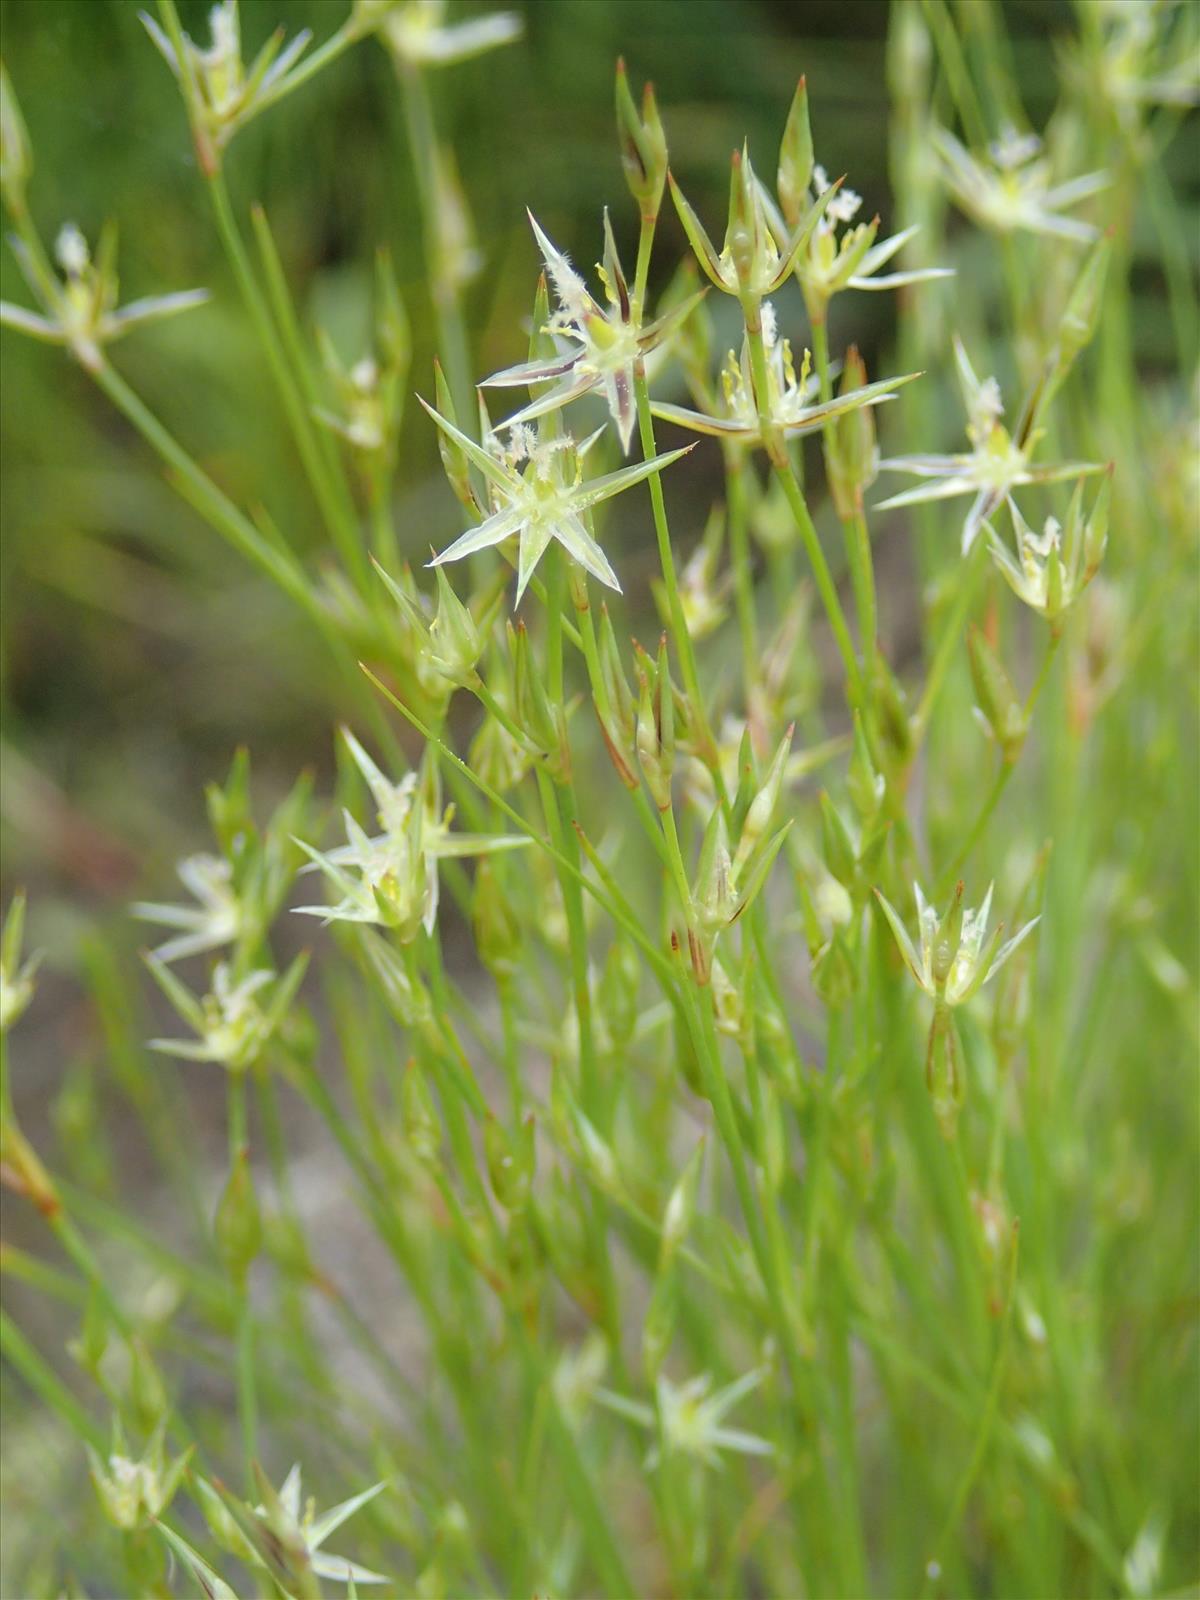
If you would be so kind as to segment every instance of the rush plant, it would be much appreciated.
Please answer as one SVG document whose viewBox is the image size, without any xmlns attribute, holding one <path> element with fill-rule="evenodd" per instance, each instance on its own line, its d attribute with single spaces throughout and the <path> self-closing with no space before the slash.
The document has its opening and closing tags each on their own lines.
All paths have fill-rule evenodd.
<svg viewBox="0 0 1200 1600">
<path fill-rule="evenodd" d="M 0 948 L 0 1167 L 23 1242 L 4 1247 L 6 1406 L 67 1440 L 88 1511 L 41 1506 L 38 1537 L 10 1559 L 6 1593 L 243 1596 L 1143 1596 L 1190 1593 L 1199 1573 L 1196 1284 L 1195 251 L 1167 171 L 1174 136 L 1195 150 L 1196 10 L 1079 0 L 1050 123 L 1032 127 L 996 6 L 896 0 L 888 39 L 894 194 L 862 198 L 832 172 L 838 133 L 803 79 L 776 111 L 779 147 L 733 151 L 723 233 L 705 173 L 675 146 L 671 110 L 615 64 L 616 148 L 631 204 L 594 213 L 595 280 L 531 191 L 526 320 L 491 332 L 500 371 L 477 367 L 464 291 L 486 262 L 431 91 L 454 62 L 519 40 L 520 15 L 460 16 L 440 0 L 357 0 L 325 41 L 220 0 L 207 43 L 185 34 L 174 0 L 156 0 L 144 68 L 174 75 L 196 171 L 319 529 L 315 548 L 196 457 L 126 376 L 117 337 L 154 344 L 157 318 L 215 314 L 204 289 L 121 303 L 111 229 L 91 248 L 71 222 L 44 222 L 18 85 L 2 77 L 2 187 L 28 297 L 0 315 L 100 388 L 186 503 L 295 611 L 339 711 L 311 742 L 327 773 L 268 801 L 244 752 L 206 795 L 211 832 L 178 866 L 185 904 L 159 879 L 128 912 L 155 929 L 142 971 L 88 946 L 94 1034 L 53 1136 L 29 1133 L 26 1034 L 43 1001 L 38 906 L 13 895 Z M 244 128 L 369 46 L 394 64 L 441 362 L 414 370 L 411 323 L 388 256 L 375 264 L 372 350 L 348 353 L 297 304 L 264 208 L 243 217 L 225 182 Z M 151 1207 L 106 1159 L 103 1106 L 137 1125 L 159 1171 Z M 1138 274 L 1161 272 L 1174 320 L 1165 355 L 1140 343 Z M 193 1082 L 224 1103 L 228 1152 L 213 1166 L 179 1096 Z M 894 338 L 880 348 L 854 318 L 863 292 L 894 294 Z M 437 442 L 446 492 L 405 496 L 406 465 Z M 881 471 L 920 480 L 887 498 Z"/>
</svg>

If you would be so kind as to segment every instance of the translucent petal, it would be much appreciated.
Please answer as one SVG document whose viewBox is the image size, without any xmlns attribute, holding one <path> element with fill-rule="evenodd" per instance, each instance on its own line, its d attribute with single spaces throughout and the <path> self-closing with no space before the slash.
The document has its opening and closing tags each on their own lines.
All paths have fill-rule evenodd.
<svg viewBox="0 0 1200 1600">
<path fill-rule="evenodd" d="M 431 561 L 428 565 L 434 567 L 460 559 L 475 552 L 498 544 L 519 531 L 528 516 L 521 508 L 507 507 L 488 518 L 476 528 L 469 530 Z"/>
<path fill-rule="evenodd" d="M 573 513 L 567 513 L 556 520 L 553 530 L 554 536 L 572 558 L 603 583 L 620 593 L 620 584 L 602 549 L 588 532 L 580 518 Z"/>
</svg>

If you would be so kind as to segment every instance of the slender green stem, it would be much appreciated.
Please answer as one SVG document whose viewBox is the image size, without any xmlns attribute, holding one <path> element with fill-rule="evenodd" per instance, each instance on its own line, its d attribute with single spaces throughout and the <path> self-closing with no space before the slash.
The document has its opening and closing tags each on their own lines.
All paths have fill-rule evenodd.
<svg viewBox="0 0 1200 1600">
<path fill-rule="evenodd" d="M 753 704 L 761 679 L 751 548 L 749 537 L 749 514 L 745 475 L 750 470 L 744 448 L 735 444 L 726 446 L 723 453 L 726 479 L 730 560 L 732 569 L 744 682 L 748 700 Z"/>
<path fill-rule="evenodd" d="M 837 506 L 842 523 L 848 564 L 854 589 L 864 681 L 868 687 L 872 680 L 877 642 L 877 608 L 873 561 L 861 490 L 857 489 L 857 506 L 852 514 L 846 516 L 841 505 Z M 826 403 L 832 399 L 832 377 L 829 356 L 827 326 L 824 316 L 812 318 L 813 349 L 821 400 Z M 822 430 L 828 471 L 832 451 L 836 448 L 836 426 L 833 419 L 827 419 Z"/>
<path fill-rule="evenodd" d="M 102 1455 L 107 1455 L 109 1444 L 106 1432 L 89 1414 L 4 1310 L 0 1309 L 0 1352 L 46 1406 L 60 1417 L 77 1437 L 89 1443 Z"/>
<path fill-rule="evenodd" d="M 663 575 L 671 631 L 684 680 L 684 687 L 704 750 L 704 757 L 713 772 L 719 791 L 723 792 L 723 781 L 720 776 L 716 745 L 708 722 L 705 701 L 700 689 L 692 641 L 688 631 L 677 579 L 660 473 L 651 473 L 648 479 L 660 564 Z M 635 374 L 635 389 L 640 441 L 644 460 L 650 460 L 657 452 L 648 391 L 643 365 L 639 361 Z"/>
<path fill-rule="evenodd" d="M 864 705 L 862 679 L 851 636 L 832 575 L 782 435 L 769 416 L 770 388 L 759 301 L 748 296 L 743 305 L 753 381 L 758 408 L 763 445 L 791 510 L 811 565 L 819 593 L 845 668 L 848 697 L 852 705 Z"/>
<path fill-rule="evenodd" d="M 657 211 L 652 215 L 642 215 L 640 221 L 638 249 L 632 298 L 632 304 L 635 318 L 639 323 L 644 319 L 646 291 L 649 267 L 657 221 Z"/>
<path fill-rule="evenodd" d="M 330 457 L 323 452 L 303 391 L 303 364 L 298 377 L 289 365 L 287 350 L 257 282 L 233 212 L 223 174 L 218 170 L 207 180 L 218 231 L 258 337 L 282 403 L 309 483 L 317 500 L 325 525 L 348 571 L 361 592 L 367 594 L 370 583 L 369 570 L 355 514 L 343 484 L 340 491 Z"/>
<path fill-rule="evenodd" d="M 427 86 L 420 66 L 397 60 L 397 71 L 400 78 L 407 136 L 416 179 L 424 238 L 427 274 L 437 326 L 439 349 L 461 428 L 474 437 L 478 429 L 469 343 L 455 271 L 444 259 L 439 226 L 439 173 L 443 159 L 438 142 Z"/>
<path fill-rule="evenodd" d="M 941 631 L 922 695 L 912 721 L 914 746 L 919 746 L 928 731 L 933 710 L 961 641 L 963 625 L 974 599 L 985 565 L 986 541 L 980 535 L 961 567 L 952 610 Z"/>
<path fill-rule="evenodd" d="M 1009 1247 L 1009 1269 L 1003 1317 L 990 1380 L 979 1418 L 973 1448 L 965 1470 L 959 1476 L 956 1491 L 944 1523 L 935 1541 L 932 1554 L 926 1566 L 921 1596 L 929 1594 L 942 1573 L 942 1558 L 966 1508 L 967 1501 L 983 1462 L 995 1420 L 1008 1355 L 1017 1270 L 1019 1233 L 1014 1224 Z"/>
<path fill-rule="evenodd" d="M 994 812 L 1007 787 L 1017 763 L 1017 757 L 1013 755 L 1004 758 L 991 787 L 963 843 L 940 877 L 936 893 L 940 895 L 954 882 L 981 839 Z M 1044 655 L 1038 676 L 1027 698 L 1024 709 L 1024 718 L 1027 728 L 1048 677 L 1061 637 L 1060 633 L 1052 633 Z"/>
<path fill-rule="evenodd" d="M 255 1491 L 254 1465 L 258 1457 L 257 1434 L 258 1402 L 254 1347 L 254 1327 L 247 1270 L 236 1276 L 233 1287 L 237 1302 L 236 1321 L 236 1373 L 238 1416 L 241 1433 L 244 1468 L 248 1494 Z M 244 1072 L 230 1072 L 226 1074 L 229 1158 L 232 1172 L 238 1163 L 248 1161 L 246 1084 Z"/>
</svg>

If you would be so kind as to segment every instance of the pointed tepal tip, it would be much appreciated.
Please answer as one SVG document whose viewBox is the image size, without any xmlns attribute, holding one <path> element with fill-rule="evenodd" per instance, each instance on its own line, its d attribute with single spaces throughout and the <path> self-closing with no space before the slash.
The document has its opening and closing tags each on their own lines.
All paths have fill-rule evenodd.
<svg viewBox="0 0 1200 1600">
<path fill-rule="evenodd" d="M 616 62 L 616 72 L 618 77 L 625 77 L 627 72 L 625 59 L 623 55 L 618 55 Z"/>
</svg>

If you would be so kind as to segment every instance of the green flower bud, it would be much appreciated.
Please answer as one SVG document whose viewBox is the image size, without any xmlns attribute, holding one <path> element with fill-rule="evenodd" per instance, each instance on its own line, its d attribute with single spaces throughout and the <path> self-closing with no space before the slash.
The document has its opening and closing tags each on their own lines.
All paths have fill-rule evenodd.
<svg viewBox="0 0 1200 1600">
<path fill-rule="evenodd" d="M 168 1412 L 168 1398 L 162 1377 L 144 1342 L 137 1336 L 129 1341 L 130 1364 L 128 1393 L 131 1410 L 138 1425 L 143 1431 L 149 1432 L 158 1427 Z"/>
<path fill-rule="evenodd" d="M 866 738 L 860 714 L 856 711 L 854 715 L 853 749 L 847 779 L 847 785 L 852 801 L 864 824 L 872 820 L 877 816 L 885 794 L 886 780 L 876 769 Z"/>
<path fill-rule="evenodd" d="M 829 486 L 839 518 L 849 520 L 862 513 L 864 493 L 878 475 L 879 458 L 873 407 L 859 406 L 843 412 L 833 420 L 826 435 L 825 456 Z M 867 385 L 867 370 L 855 345 L 847 351 L 839 392 L 843 396 Z"/>
<path fill-rule="evenodd" d="M 242 1149 L 236 1154 L 214 1218 L 214 1240 L 218 1254 L 226 1270 L 240 1291 L 244 1291 L 247 1274 L 262 1245 L 262 1223 L 246 1150 Z"/>
<path fill-rule="evenodd" d="M 644 667 L 639 667 L 640 692 L 635 741 L 640 765 L 653 799 L 661 812 L 671 807 L 671 781 L 675 758 L 674 693 L 669 674 L 665 632 L 661 637 L 657 663 L 653 666 L 646 660 Z"/>
<path fill-rule="evenodd" d="M 825 862 L 831 875 L 848 890 L 852 890 L 858 877 L 858 854 L 855 842 L 847 824 L 824 790 L 820 795 L 823 853 Z"/>
<path fill-rule="evenodd" d="M 671 1346 L 677 1320 L 678 1290 L 676 1273 L 670 1268 L 661 1271 L 654 1284 L 643 1323 L 642 1346 L 643 1369 L 648 1380 L 652 1385 L 657 1378 Z"/>
<path fill-rule="evenodd" d="M 93 1377 L 98 1377 L 101 1363 L 108 1348 L 109 1336 L 109 1321 L 102 1299 L 97 1289 L 93 1287 L 89 1293 L 79 1334 L 68 1345 L 68 1351 L 74 1360 Z"/>
<path fill-rule="evenodd" d="M 857 988 L 857 974 L 855 964 L 841 929 L 835 931 L 830 940 L 819 947 L 812 957 L 811 978 L 815 991 L 827 1007 L 836 1010 L 847 1004 Z"/>
<path fill-rule="evenodd" d="M 514 912 L 511 898 L 500 881 L 499 870 L 495 863 L 486 858 L 481 858 L 476 869 L 472 902 L 472 920 L 476 949 L 485 967 L 497 978 L 508 978 L 518 970 L 522 952 L 521 930 Z"/>
<path fill-rule="evenodd" d="M 814 154 L 807 97 L 806 78 L 801 76 L 791 104 L 780 147 L 777 180 L 778 195 L 785 220 L 790 228 L 796 228 L 809 203 L 808 192 L 813 170 Z"/>
<path fill-rule="evenodd" d="M 666 1270 L 689 1232 L 695 1213 L 696 1202 L 707 1144 L 703 1136 L 698 1142 L 674 1187 L 664 1210 L 660 1246 L 660 1273 Z"/>
<path fill-rule="evenodd" d="M 1098 239 L 1090 251 L 1072 288 L 1060 326 L 1056 357 L 1055 387 L 1063 381 L 1078 355 L 1092 341 L 1098 322 L 1112 245 L 1110 236 L 1105 235 Z"/>
<path fill-rule="evenodd" d="M 14 216 L 21 216 L 25 209 L 25 189 L 33 170 L 32 154 L 27 131 L 7 70 L 0 61 L 0 188 L 7 206 Z"/>
<path fill-rule="evenodd" d="M 497 1199 L 510 1213 L 523 1211 L 527 1203 L 536 1165 L 536 1140 L 535 1125 L 532 1114 L 526 1118 L 514 1136 L 493 1116 L 489 1115 L 484 1124 L 484 1146 L 490 1182 Z"/>
<path fill-rule="evenodd" d="M 1012 764 L 1018 759 L 1025 740 L 1028 724 L 1024 708 L 1005 668 L 980 629 L 973 626 L 968 634 L 968 652 L 972 678 L 983 723 L 995 740 L 1006 763 Z"/>
<path fill-rule="evenodd" d="M 667 144 L 652 85 L 648 81 L 644 87 L 641 112 L 639 113 L 628 84 L 624 60 L 620 57 L 617 62 L 615 99 L 618 136 L 622 164 L 628 187 L 645 220 L 656 219 L 667 177 L 668 159 Z"/>
<path fill-rule="evenodd" d="M 559 746 L 559 731 L 554 713 L 550 706 L 540 672 L 532 660 L 527 631 L 522 621 L 515 626 L 509 621 L 506 625 L 509 648 L 513 666 L 514 698 L 514 720 L 535 747 L 547 757 L 549 766 Z"/>
<path fill-rule="evenodd" d="M 476 493 L 471 476 L 469 459 L 465 450 L 445 429 L 437 429 L 439 453 L 447 480 L 459 503 L 474 517 L 482 518 L 486 513 Z M 435 390 L 437 410 L 450 423 L 457 426 L 457 419 L 451 392 L 440 363 L 435 359 Z"/>
<path fill-rule="evenodd" d="M 879 733 L 884 746 L 884 754 L 892 756 L 891 762 L 884 761 L 885 771 L 906 767 L 912 754 L 912 732 L 905 695 L 880 650 L 873 656 L 874 667 L 869 687 L 869 691 L 879 719 Z"/>
<path fill-rule="evenodd" d="M 733 866 L 735 876 L 740 875 L 767 832 L 778 804 L 787 760 L 795 727 L 790 725 L 776 750 L 765 780 L 754 797 L 746 813 Z"/>
<path fill-rule="evenodd" d="M 639 997 L 642 974 L 642 962 L 635 947 L 628 939 L 616 938 L 608 950 L 599 984 L 599 1003 L 613 1046 L 620 1050 L 632 1039 L 639 1017 Z"/>
</svg>

